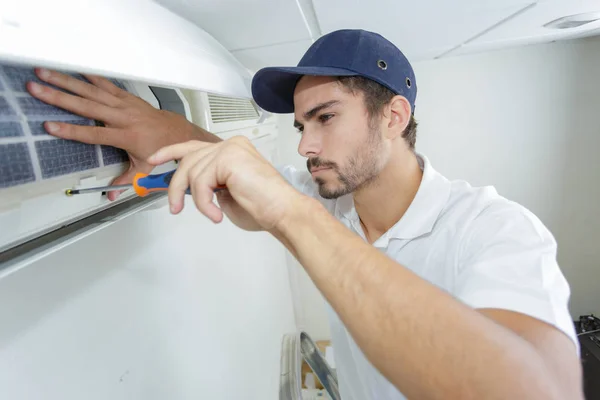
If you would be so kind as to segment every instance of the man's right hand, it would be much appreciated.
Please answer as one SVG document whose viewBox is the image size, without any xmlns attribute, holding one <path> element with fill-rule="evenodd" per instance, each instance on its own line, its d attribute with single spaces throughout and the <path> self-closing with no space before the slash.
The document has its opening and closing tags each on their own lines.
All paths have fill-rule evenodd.
<svg viewBox="0 0 600 400">
<path fill-rule="evenodd" d="M 33 82 L 27 84 L 28 91 L 39 100 L 82 116 L 104 122 L 104 126 L 81 126 L 58 122 L 45 122 L 45 129 L 52 135 L 65 139 L 74 140 L 86 143 L 114 146 L 127 151 L 130 161 L 129 169 L 113 181 L 114 185 L 131 183 L 136 172 L 149 173 L 154 167 L 146 162 L 147 158 L 162 147 L 194 139 L 210 141 L 218 141 L 216 137 L 194 125 L 178 114 L 156 109 L 145 101 L 119 88 L 105 78 L 95 76 L 85 75 L 89 83 L 61 73 L 44 69 L 36 69 L 36 75 L 43 81 L 73 93 L 67 93 Z M 119 192 L 112 192 L 107 195 L 110 200 L 115 200 Z M 202 130 L 206 137 L 198 137 Z"/>
</svg>

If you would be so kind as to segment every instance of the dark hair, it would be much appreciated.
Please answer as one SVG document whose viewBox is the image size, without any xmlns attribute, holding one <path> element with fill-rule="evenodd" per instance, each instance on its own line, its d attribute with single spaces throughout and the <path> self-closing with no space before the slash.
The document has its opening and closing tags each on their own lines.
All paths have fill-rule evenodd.
<svg viewBox="0 0 600 400">
<path fill-rule="evenodd" d="M 342 85 L 353 93 L 359 91 L 363 93 L 364 99 L 368 114 L 371 118 L 380 115 L 385 105 L 387 105 L 396 94 L 384 86 L 370 79 L 360 76 L 342 76 L 337 78 Z M 415 148 L 417 129 L 418 124 L 413 115 L 411 115 L 409 122 L 402 135 L 411 149 Z"/>
</svg>

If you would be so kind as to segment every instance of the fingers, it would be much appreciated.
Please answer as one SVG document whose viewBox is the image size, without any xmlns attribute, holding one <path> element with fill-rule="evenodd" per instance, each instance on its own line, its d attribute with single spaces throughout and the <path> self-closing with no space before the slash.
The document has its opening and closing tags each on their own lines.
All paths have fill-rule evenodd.
<svg viewBox="0 0 600 400">
<path fill-rule="evenodd" d="M 164 147 L 148 158 L 147 162 L 153 165 L 160 165 L 170 161 L 184 158 L 188 154 L 204 148 L 208 148 L 216 145 L 214 144 L 194 140 L 186 142 Z"/>
<path fill-rule="evenodd" d="M 150 172 L 148 171 L 138 171 L 131 163 L 129 169 L 119 177 L 115 178 L 111 185 L 131 184 L 136 173 L 139 172 Z M 119 196 L 124 190 L 119 191 L 111 191 L 107 193 L 108 200 L 112 201 L 116 200 Z"/>
<path fill-rule="evenodd" d="M 73 140 L 90 144 L 94 144 L 107 145 L 120 148 L 127 148 L 130 144 L 128 138 L 120 129 L 95 126 L 84 126 L 76 125 L 54 121 L 44 123 L 45 129 L 52 135 L 64 139 Z"/>
<path fill-rule="evenodd" d="M 222 211 L 213 201 L 214 193 L 212 189 L 218 185 L 216 178 L 214 159 L 218 156 L 214 153 L 212 153 L 199 161 L 189 172 L 191 193 L 195 204 L 199 211 L 216 224 L 222 221 L 223 215 Z"/>
<path fill-rule="evenodd" d="M 116 97 L 122 98 L 129 94 L 127 91 L 123 90 L 115 85 L 109 80 L 105 78 L 99 76 L 84 74 L 84 77 L 90 81 L 94 85 Z"/>
<path fill-rule="evenodd" d="M 82 97 L 108 106 L 115 107 L 120 103 L 120 100 L 115 96 L 109 92 L 99 87 L 81 80 L 69 75 L 47 70 L 48 69 L 37 68 L 35 71 L 37 76 L 43 81 L 69 91 Z"/>
<path fill-rule="evenodd" d="M 46 122 L 44 125 L 46 130 L 51 134 L 58 137 L 69 140 L 76 140 L 84 143 L 106 145 L 117 147 L 126 147 L 127 143 L 127 139 L 121 130 L 111 128 L 92 126 L 83 126 L 57 122 Z M 117 185 L 131 183 L 136 172 L 149 172 L 150 168 L 146 171 L 137 171 L 131 163 L 129 170 L 122 175 L 118 177 L 113 181 L 112 185 Z M 111 191 L 107 193 L 107 198 L 111 201 L 116 200 L 123 191 Z"/>
<path fill-rule="evenodd" d="M 230 203 L 235 201 L 232 196 L 230 192 L 227 190 L 220 190 L 215 193 L 217 201 L 221 209 L 224 206 L 228 206 L 229 204 Z"/>
<path fill-rule="evenodd" d="M 171 212 L 174 214 L 178 213 L 183 209 L 185 193 L 191 182 L 190 170 L 196 167 L 198 164 L 205 165 L 212 160 L 211 154 L 214 150 L 214 148 L 204 148 L 188 154 L 180 163 L 170 182 L 169 187 L 168 194 Z"/>
<path fill-rule="evenodd" d="M 126 121 L 126 117 L 121 110 L 107 106 L 98 102 L 67 93 L 33 82 L 28 82 L 27 88 L 31 95 L 46 103 L 66 110 L 79 115 L 89 118 L 103 121 L 109 124 L 121 124 Z"/>
<path fill-rule="evenodd" d="M 200 212 L 208 218 L 214 223 L 220 223 L 223 219 L 223 213 L 221 209 L 212 201 L 214 194 L 212 190 L 207 185 L 202 187 L 198 187 L 194 189 L 194 193 L 193 198 L 196 206 Z"/>
</svg>

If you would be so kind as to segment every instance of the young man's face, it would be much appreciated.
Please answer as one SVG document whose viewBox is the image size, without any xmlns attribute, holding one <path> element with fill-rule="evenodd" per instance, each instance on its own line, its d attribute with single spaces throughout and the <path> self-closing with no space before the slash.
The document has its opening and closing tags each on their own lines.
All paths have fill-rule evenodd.
<svg viewBox="0 0 600 400">
<path fill-rule="evenodd" d="M 353 94 L 334 78 L 325 77 L 303 76 L 297 84 L 294 95 L 295 117 L 295 125 L 303 134 L 298 150 L 301 155 L 308 158 L 307 167 L 318 186 L 320 195 L 325 198 L 336 198 L 352 192 L 363 187 L 375 179 L 383 167 L 382 162 L 382 139 L 377 117 L 371 121 L 361 93 Z"/>
</svg>

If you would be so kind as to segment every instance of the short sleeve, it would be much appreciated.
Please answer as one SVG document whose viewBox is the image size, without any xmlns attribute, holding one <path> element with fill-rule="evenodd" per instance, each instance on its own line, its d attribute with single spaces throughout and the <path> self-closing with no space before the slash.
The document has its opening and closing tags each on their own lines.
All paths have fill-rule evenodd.
<svg viewBox="0 0 600 400">
<path fill-rule="evenodd" d="M 461 243 L 455 295 L 465 303 L 474 308 L 494 308 L 508 310 L 525 314 L 554 326 L 562 331 L 574 341 L 578 350 L 579 346 L 574 327 L 568 308 L 570 288 L 556 261 L 557 246 L 553 236 L 537 217 L 524 208 L 515 203 L 508 202 L 491 205 L 475 218 Z"/>
</svg>

